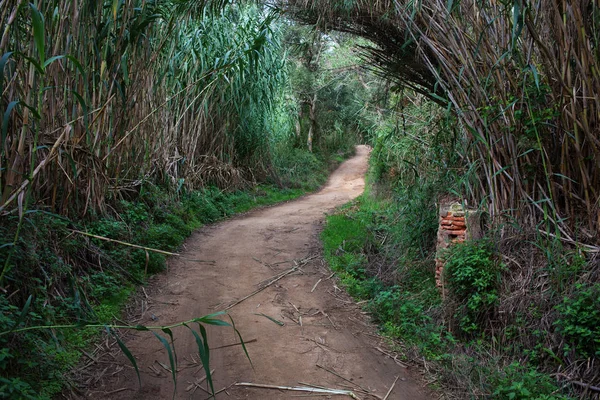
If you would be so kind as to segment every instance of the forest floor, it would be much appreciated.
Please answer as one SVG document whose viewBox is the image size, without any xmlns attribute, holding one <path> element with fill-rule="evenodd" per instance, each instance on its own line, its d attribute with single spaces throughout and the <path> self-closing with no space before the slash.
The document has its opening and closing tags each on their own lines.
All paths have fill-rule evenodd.
<svg viewBox="0 0 600 400">
<path fill-rule="evenodd" d="M 385 343 L 362 310 L 336 283 L 336 278 L 322 260 L 319 236 L 326 213 L 363 193 L 369 150 L 367 146 L 358 146 L 356 156 L 342 164 L 331 176 L 325 187 L 317 193 L 283 204 L 254 211 L 227 221 L 204 227 L 192 235 L 183 246 L 180 258 L 171 257 L 167 272 L 156 277 L 129 305 L 129 324 L 165 325 L 206 315 L 224 309 L 264 286 L 262 291 L 240 302 L 227 311 L 245 340 L 252 366 L 239 345 L 227 346 L 240 342 L 229 327 L 208 327 L 215 392 L 225 388 L 216 399 L 278 399 L 299 397 L 321 399 L 324 395 L 234 385 L 241 382 L 285 386 L 303 386 L 307 384 L 352 391 L 361 399 L 384 399 L 392 387 L 388 399 L 425 399 L 430 397 L 419 381 L 419 374 L 391 358 Z M 95 399 L 169 399 L 173 397 L 173 382 L 169 368 L 169 359 L 164 347 L 151 333 L 138 331 L 125 335 L 123 340 L 138 362 L 142 384 L 140 389 L 134 369 L 115 344 L 106 343 L 107 351 L 96 353 L 92 367 L 97 373 L 83 397 Z M 195 339 L 186 328 L 173 329 L 178 360 L 176 399 L 208 399 L 206 382 L 195 384 L 205 376 L 200 364 Z M 286 271 L 293 271 L 273 283 L 265 286 Z M 209 260 L 215 262 L 203 263 L 189 260 Z"/>
</svg>

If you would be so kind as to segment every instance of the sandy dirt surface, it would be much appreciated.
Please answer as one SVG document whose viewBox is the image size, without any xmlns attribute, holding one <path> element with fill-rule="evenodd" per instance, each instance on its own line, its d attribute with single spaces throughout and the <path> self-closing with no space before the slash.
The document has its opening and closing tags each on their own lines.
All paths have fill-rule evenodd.
<svg viewBox="0 0 600 400">
<path fill-rule="evenodd" d="M 359 399 L 383 399 L 396 379 L 388 399 L 425 399 L 429 397 L 412 372 L 381 352 L 387 352 L 385 345 L 360 309 L 336 283 L 336 278 L 320 258 L 321 247 L 318 236 L 326 213 L 363 193 L 369 150 L 366 146 L 358 146 L 356 155 L 338 168 L 321 191 L 294 201 L 248 213 L 224 222 L 202 228 L 188 239 L 182 251 L 184 259 L 170 258 L 168 272 L 155 277 L 135 307 L 140 307 L 139 323 L 145 325 L 165 325 L 216 312 L 252 293 L 279 273 L 298 267 L 297 271 L 287 275 L 257 294 L 232 307 L 229 312 L 247 344 L 253 368 L 239 345 L 227 346 L 239 342 L 230 327 L 210 327 L 208 331 L 215 390 L 228 389 L 217 394 L 216 399 L 284 399 L 302 397 L 312 399 L 329 398 L 307 393 L 235 386 L 239 381 L 284 386 L 303 386 L 307 384 L 353 391 Z M 167 354 L 159 341 L 148 332 L 135 332 L 124 337 L 125 343 L 137 359 L 143 386 L 139 388 L 134 370 L 123 355 L 100 364 L 100 374 L 90 384 L 85 397 L 97 399 L 170 399 L 174 395 Z M 178 360 L 177 399 L 207 399 L 206 382 L 195 385 L 205 375 L 198 361 L 198 350 L 193 336 L 185 327 L 174 330 Z M 216 261 L 212 264 L 189 261 L 198 259 Z M 284 324 L 280 325 L 259 314 L 264 314 Z"/>
</svg>

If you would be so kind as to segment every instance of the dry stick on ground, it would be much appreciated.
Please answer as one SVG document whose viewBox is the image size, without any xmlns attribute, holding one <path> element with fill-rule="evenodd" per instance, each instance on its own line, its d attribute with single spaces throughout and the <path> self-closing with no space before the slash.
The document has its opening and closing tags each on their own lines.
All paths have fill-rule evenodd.
<svg viewBox="0 0 600 400">
<path fill-rule="evenodd" d="M 162 254 L 171 256 L 175 256 L 180 257 L 184 260 L 198 262 L 215 264 L 217 262 L 213 260 L 201 260 L 187 259 L 182 257 L 180 253 L 175 253 L 157 249 L 146 247 L 125 242 L 100 236 L 77 230 L 71 230 L 72 232 L 80 234 L 86 236 L 102 240 L 119 244 L 143 250 Z"/>
<path fill-rule="evenodd" d="M 271 264 L 266 263 L 255 257 L 252 257 L 254 261 L 258 262 L 258 263 L 266 266 L 270 269 L 274 271 L 276 271 L 275 270 Z"/>
<path fill-rule="evenodd" d="M 381 397 L 372 393 L 368 390 L 364 388 L 360 385 L 344 377 L 332 370 L 330 370 L 318 364 L 316 364 L 317 367 L 322 369 L 330 373 L 347 382 L 348 382 L 357 387 L 367 394 L 378 398 L 381 399 Z"/>
<path fill-rule="evenodd" d="M 389 396 L 393 390 L 400 376 L 397 376 L 387 393 L 383 399 L 383 400 L 387 400 Z"/>
<path fill-rule="evenodd" d="M 234 344 L 230 344 L 217 347 L 213 348 L 210 348 L 211 351 L 214 350 L 226 348 L 240 345 L 243 343 L 232 343 Z M 244 345 L 251 343 L 257 342 L 257 339 L 255 338 L 250 340 L 244 341 Z"/>
<path fill-rule="evenodd" d="M 352 391 L 343 390 L 335 389 L 326 389 L 310 387 L 294 387 L 271 385 L 263 384 L 259 384 L 240 382 L 242 383 L 236 383 L 236 386 L 243 386 L 261 388 L 269 389 L 273 389 L 304 392 L 315 393 L 320 393 L 334 395 L 345 395 L 355 399 L 360 400 Z"/>
<path fill-rule="evenodd" d="M 284 277 L 298 270 L 298 267 L 296 266 L 285 272 L 281 274 L 275 275 L 278 276 L 267 284 L 248 295 L 230 305 L 222 311 L 226 311 L 232 308 L 251 297 L 252 297 L 278 281 Z"/>
<path fill-rule="evenodd" d="M 195 390 L 196 387 L 200 385 L 206 380 L 207 376 L 206 374 L 204 377 L 190 384 L 186 389 L 186 391 L 189 391 L 193 389 Z M 215 370 L 214 368 L 212 371 L 211 369 L 211 375 L 214 374 Z"/>
<path fill-rule="evenodd" d="M 397 361 L 397 356 L 398 355 L 394 356 L 390 353 L 385 351 L 382 349 L 378 347 L 375 347 L 375 349 L 379 351 L 383 354 L 389 357 L 393 360 L 400 366 L 404 368 L 408 368 L 409 366 L 406 364 L 398 360 Z"/>
<path fill-rule="evenodd" d="M 311 292 L 312 293 L 313 293 L 319 284 L 322 280 L 323 279 L 319 279 L 315 284 L 312 289 Z"/>
</svg>

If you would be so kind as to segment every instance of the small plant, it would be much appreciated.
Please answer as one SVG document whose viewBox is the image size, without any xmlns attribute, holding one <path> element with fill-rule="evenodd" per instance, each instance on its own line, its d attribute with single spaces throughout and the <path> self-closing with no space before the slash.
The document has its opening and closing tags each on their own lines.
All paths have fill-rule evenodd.
<svg viewBox="0 0 600 400">
<path fill-rule="evenodd" d="M 512 363 L 500 372 L 493 383 L 496 388 L 490 398 L 500 400 L 567 400 L 568 398 L 561 395 L 554 394 L 558 389 L 549 376 L 538 372 L 534 369 L 527 368 L 517 363 Z"/>
<path fill-rule="evenodd" d="M 563 348 L 565 355 L 574 352 L 580 357 L 600 356 L 600 284 L 576 284 L 571 295 L 565 297 L 561 303 L 555 307 L 559 315 L 558 318 L 554 323 L 558 330 L 565 338 L 568 342 Z"/>
<path fill-rule="evenodd" d="M 470 334 L 480 330 L 483 318 L 491 310 L 498 300 L 498 288 L 501 268 L 494 258 L 494 252 L 490 242 L 486 240 L 459 243 L 449 249 L 446 265 L 444 270 L 446 279 L 451 296 L 456 299 L 459 305 L 455 316 L 458 320 L 458 324 L 463 333 Z"/>
<path fill-rule="evenodd" d="M 115 338 L 119 347 L 135 369 L 139 384 L 142 385 L 138 366 L 134 356 L 120 338 L 116 330 L 121 329 L 151 332 L 162 344 L 168 355 L 174 386 L 173 398 L 175 398 L 177 383 L 177 359 L 172 330 L 179 327 L 186 327 L 195 338 L 198 348 L 200 361 L 205 371 L 210 392 L 214 397 L 214 389 L 210 367 L 210 353 L 205 325 L 211 325 L 227 327 L 232 327 L 241 344 L 246 357 L 250 360 L 245 344 L 231 317 L 231 323 L 218 319 L 226 313 L 220 312 L 178 323 L 167 326 L 120 325 L 96 324 L 77 324 L 48 326 L 44 325 L 39 325 L 19 327 L 29 312 L 32 297 L 30 297 L 11 330 L 0 331 L 0 341 L 6 340 L 6 338 L 21 333 L 36 331 L 71 330 L 104 328 L 109 334 Z M 7 379 L 3 378 L 0 381 L 0 395 L 10 398 L 35 398 L 30 386 L 18 378 Z M 10 357 L 10 352 L 3 350 L 0 354 L 0 363 L 4 357 Z M 194 329 L 193 325 L 197 325 L 198 331 Z M 158 333 L 162 332 L 166 337 Z"/>
</svg>

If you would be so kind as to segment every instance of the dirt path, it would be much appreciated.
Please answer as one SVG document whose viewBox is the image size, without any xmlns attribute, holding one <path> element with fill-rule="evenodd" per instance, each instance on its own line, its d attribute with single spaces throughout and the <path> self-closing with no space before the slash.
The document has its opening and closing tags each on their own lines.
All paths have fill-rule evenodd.
<svg viewBox="0 0 600 400">
<path fill-rule="evenodd" d="M 171 259 L 168 273 L 156 278 L 148 292 L 147 306 L 139 323 L 147 325 L 163 325 L 213 313 L 256 290 L 258 284 L 279 273 L 300 264 L 301 270 L 288 275 L 263 291 L 233 307 L 229 312 L 243 336 L 255 369 L 252 369 L 240 346 L 225 347 L 211 352 L 211 366 L 214 370 L 215 390 L 230 387 L 218 395 L 216 399 L 276 399 L 293 398 L 306 393 L 230 386 L 238 381 L 297 387 L 302 382 L 329 388 L 347 389 L 354 386 L 321 368 L 317 364 L 333 371 L 383 398 L 396 378 L 400 377 L 388 399 L 424 399 L 428 397 L 407 371 L 376 349 L 384 346 L 376 336 L 366 317 L 347 295 L 336 286 L 336 281 L 318 255 L 320 251 L 318 235 L 326 213 L 363 193 L 369 148 L 359 145 L 356 156 L 343 164 L 333 173 L 326 187 L 318 193 L 281 205 L 256 211 L 200 230 L 187 240 L 183 254 L 186 259 L 216 260 L 214 265 Z M 171 399 L 173 390 L 170 374 L 158 363 L 169 366 L 168 358 L 160 342 L 146 332 L 139 332 L 129 337 L 126 343 L 138 361 L 142 379 L 142 389 L 138 388 L 136 374 L 123 356 L 114 376 L 108 368 L 86 397 L 108 399 Z M 177 399 L 207 399 L 207 393 L 192 384 L 205 374 L 193 360 L 198 360 L 198 351 L 192 335 L 185 328 L 175 331 L 175 345 L 179 359 Z M 214 348 L 237 343 L 231 328 L 209 328 L 209 345 Z M 360 399 L 377 398 L 358 391 L 356 393 Z M 264 317 L 262 313 L 286 324 L 281 326 Z M 323 399 L 322 395 L 304 398 Z"/>
</svg>

